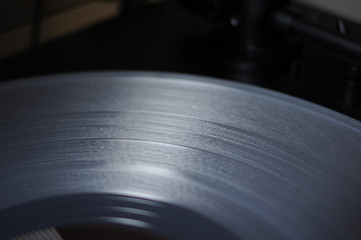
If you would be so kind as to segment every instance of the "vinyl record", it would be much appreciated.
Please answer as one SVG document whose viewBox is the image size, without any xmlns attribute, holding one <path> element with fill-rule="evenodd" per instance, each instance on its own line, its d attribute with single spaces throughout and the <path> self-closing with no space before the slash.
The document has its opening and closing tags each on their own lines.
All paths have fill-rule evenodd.
<svg viewBox="0 0 361 240">
<path fill-rule="evenodd" d="M 282 94 L 238 83 L 187 75 L 139 72 L 102 72 L 43 77 L 2 83 L 0 89 L 0 239 L 7 238 L 30 231 L 48 227 L 60 227 L 87 224 L 109 224 L 148 232 L 167 239 L 361 239 L 361 124 L 357 121 L 319 106 Z"/>
</svg>

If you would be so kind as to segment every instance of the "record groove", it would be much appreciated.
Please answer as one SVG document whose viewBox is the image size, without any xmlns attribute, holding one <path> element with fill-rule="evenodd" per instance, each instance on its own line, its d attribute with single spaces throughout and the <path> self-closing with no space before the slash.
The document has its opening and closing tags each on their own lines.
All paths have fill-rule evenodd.
<svg viewBox="0 0 361 240">
<path fill-rule="evenodd" d="M 153 230 L 174 239 L 195 239 L 201 237 L 194 232 L 196 220 L 206 223 L 199 230 L 215 229 L 206 239 L 219 239 L 226 235 L 231 239 L 356 239 L 361 236 L 359 225 L 361 221 L 361 123 L 316 105 L 294 98 L 255 87 L 230 82 L 187 75 L 152 73 L 120 72 L 95 73 L 63 75 L 29 79 L 1 84 L 0 89 L 0 162 L 0 225 L 7 224 L 9 228 L 0 229 L 0 236 L 10 236 L 37 229 L 27 229 L 27 225 L 45 227 L 44 218 L 50 223 L 61 225 L 82 221 L 97 222 L 98 217 L 115 224 L 116 220 L 102 205 L 108 195 L 120 200 L 119 204 L 125 204 L 123 197 L 142 200 L 166 206 L 151 222 L 144 216 L 127 216 L 126 219 L 143 221 L 150 224 Z M 89 201 L 100 204 L 93 217 L 87 220 L 78 213 L 77 217 L 61 203 L 60 198 L 71 205 L 73 210 L 82 202 Z M 28 211 L 34 215 L 44 205 L 48 206 L 47 211 L 37 216 L 26 217 L 20 221 L 21 211 Z M 193 219 L 184 220 L 183 226 L 176 226 L 176 212 Z M 168 210 L 168 222 L 168 230 L 161 227 Z M 54 216 L 61 213 L 67 216 L 58 222 Z M 179 237 L 184 229 L 188 229 L 187 237 Z M 141 212 L 149 207 L 133 206 Z M 60 208 L 52 210 L 55 205 Z"/>
</svg>

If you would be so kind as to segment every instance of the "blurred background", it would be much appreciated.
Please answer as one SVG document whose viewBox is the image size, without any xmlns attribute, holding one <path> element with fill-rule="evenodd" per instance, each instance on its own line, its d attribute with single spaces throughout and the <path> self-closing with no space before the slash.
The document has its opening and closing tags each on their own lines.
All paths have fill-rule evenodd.
<svg viewBox="0 0 361 240">
<path fill-rule="evenodd" d="M 116 0 L 0 0 L 0 59 L 4 59 L 20 52 L 44 43 L 60 38 L 91 26 L 118 16 L 122 14 L 124 8 L 132 8 L 144 6 L 162 1 L 163 0 L 132 0 L 128 1 Z M 361 1 L 355 0 L 319 0 L 315 1 L 309 0 L 298 0 L 294 2 L 299 2 L 322 9 L 343 17 L 356 21 L 361 22 Z"/>
</svg>

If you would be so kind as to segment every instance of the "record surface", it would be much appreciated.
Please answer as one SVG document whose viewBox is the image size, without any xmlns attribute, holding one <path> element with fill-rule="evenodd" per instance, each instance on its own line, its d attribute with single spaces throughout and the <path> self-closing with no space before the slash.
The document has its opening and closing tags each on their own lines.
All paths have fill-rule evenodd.
<svg viewBox="0 0 361 240">
<path fill-rule="evenodd" d="M 122 72 L 104 72 L 53 76 L 2 83 L 0 87 L 0 233 L 1 239 L 40 228 L 85 223 L 110 223 L 148 230 L 170 239 L 359 239 L 361 234 L 361 124 L 357 121 L 321 107 L 298 99 L 263 89 L 225 81 L 178 74 Z"/>
</svg>

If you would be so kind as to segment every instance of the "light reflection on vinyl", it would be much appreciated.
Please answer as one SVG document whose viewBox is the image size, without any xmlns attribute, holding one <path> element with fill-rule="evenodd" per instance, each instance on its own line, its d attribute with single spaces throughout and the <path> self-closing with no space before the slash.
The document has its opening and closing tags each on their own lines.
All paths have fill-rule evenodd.
<svg viewBox="0 0 361 240">
<path fill-rule="evenodd" d="M 0 87 L 0 226 L 0 239 L 7 238 L 30 231 L 53 226 L 61 228 L 65 226 L 100 225 L 120 226 L 139 231 L 145 231 L 170 239 L 358 239 L 361 235 L 361 123 L 316 105 L 271 91 L 236 83 L 188 75 L 139 72 L 103 72 L 52 76 L 2 83 Z"/>
</svg>

